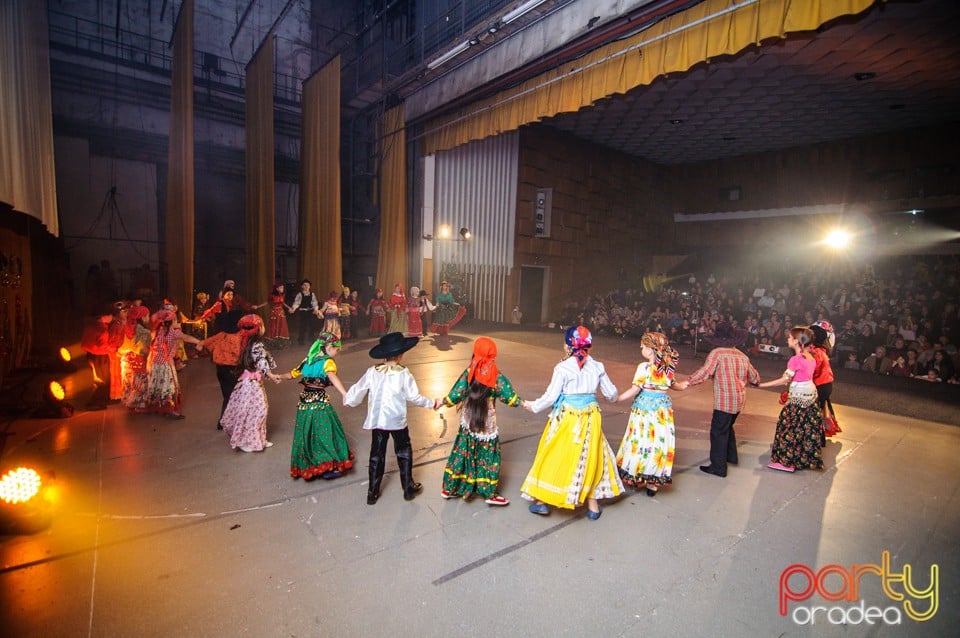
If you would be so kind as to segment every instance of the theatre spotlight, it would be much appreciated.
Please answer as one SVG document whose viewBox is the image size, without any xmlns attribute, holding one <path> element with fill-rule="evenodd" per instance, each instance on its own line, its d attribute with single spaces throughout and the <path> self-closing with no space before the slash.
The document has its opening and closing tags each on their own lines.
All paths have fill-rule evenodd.
<svg viewBox="0 0 960 638">
<path fill-rule="evenodd" d="M 472 236 L 472 235 L 468 228 L 464 227 L 460 227 L 459 233 L 464 240 L 469 240 Z"/>
<path fill-rule="evenodd" d="M 65 400 L 66 392 L 62 384 L 56 380 L 50 380 L 43 389 L 42 394 L 42 402 L 35 412 L 33 416 L 37 418 L 68 418 L 74 415 L 75 407 L 70 403 Z"/>
<path fill-rule="evenodd" d="M 69 350 L 65 347 L 61 347 L 59 350 L 59 354 L 61 359 L 64 363 L 68 363 L 72 361 L 72 356 Z"/>
<path fill-rule="evenodd" d="M 447 225 L 441 225 L 438 230 L 438 235 L 440 239 L 449 239 L 451 235 L 451 228 Z"/>
<path fill-rule="evenodd" d="M 829 247 L 835 250 L 841 250 L 847 248 L 851 241 L 851 236 L 849 232 L 843 229 L 833 229 L 828 233 L 824 239 L 824 243 Z"/>
<path fill-rule="evenodd" d="M 35 469 L 24 467 L 18 467 L 5 473 L 0 480 L 0 531 L 18 533 L 31 533 L 39 531 L 49 525 L 51 518 L 51 510 L 50 503 L 41 490 L 43 485 L 40 475 Z"/>
</svg>

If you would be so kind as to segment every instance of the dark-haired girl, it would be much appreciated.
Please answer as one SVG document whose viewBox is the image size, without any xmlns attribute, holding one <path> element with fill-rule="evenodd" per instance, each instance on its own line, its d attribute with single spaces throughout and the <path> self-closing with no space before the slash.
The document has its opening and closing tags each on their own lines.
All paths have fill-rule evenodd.
<svg viewBox="0 0 960 638">
<path fill-rule="evenodd" d="M 787 343 L 795 352 L 788 362 L 786 370 L 780 378 L 759 384 L 760 388 L 789 384 L 787 401 L 779 415 L 768 468 L 785 472 L 793 472 L 798 469 L 823 469 L 823 464 L 821 456 L 822 416 L 817 400 L 817 390 L 813 380 L 816 363 L 811 350 L 814 338 L 813 331 L 806 327 L 795 327 L 788 332 Z"/>
<path fill-rule="evenodd" d="M 499 372 L 495 362 L 497 351 L 495 343 L 487 337 L 480 337 L 475 341 L 471 364 L 459 377 L 446 397 L 435 401 L 436 406 L 457 407 L 460 414 L 460 427 L 444 471 L 442 497 L 446 499 L 461 497 L 467 500 L 475 494 L 484 498 L 488 505 L 503 506 L 509 504 L 509 500 L 498 493 L 501 456 L 495 404 L 497 399 L 509 406 L 515 407 L 521 405 L 521 399 L 515 392 L 509 379 Z"/>
<path fill-rule="evenodd" d="M 272 356 L 266 349 L 263 342 L 263 337 L 265 330 L 263 322 L 259 315 L 249 314 L 241 318 L 238 324 L 241 341 L 240 365 L 242 372 L 221 419 L 222 428 L 230 437 L 230 444 L 233 449 L 239 449 L 244 452 L 258 452 L 273 445 L 267 440 L 266 425 L 268 410 L 268 403 L 262 380 L 264 376 L 278 384 L 282 378 L 271 371 L 277 366 Z"/>
</svg>

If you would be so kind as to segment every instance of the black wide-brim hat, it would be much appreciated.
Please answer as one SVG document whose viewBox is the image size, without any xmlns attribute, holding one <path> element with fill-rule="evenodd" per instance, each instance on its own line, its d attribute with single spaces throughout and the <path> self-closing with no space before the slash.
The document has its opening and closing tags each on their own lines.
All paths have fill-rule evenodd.
<svg viewBox="0 0 960 638">
<path fill-rule="evenodd" d="M 379 343 L 370 350 L 369 355 L 375 359 L 388 359 L 403 353 L 413 348 L 418 343 L 419 338 L 415 336 L 409 337 L 405 337 L 401 332 L 393 332 L 385 335 L 379 339 Z"/>
</svg>

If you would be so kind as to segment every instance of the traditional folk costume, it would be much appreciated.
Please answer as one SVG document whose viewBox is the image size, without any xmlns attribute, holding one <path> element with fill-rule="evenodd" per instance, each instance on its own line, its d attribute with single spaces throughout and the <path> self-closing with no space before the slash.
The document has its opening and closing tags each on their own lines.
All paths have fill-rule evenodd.
<svg viewBox="0 0 960 638">
<path fill-rule="evenodd" d="M 625 485 L 635 488 L 645 484 L 657 487 L 672 484 L 672 470 L 675 452 L 675 429 L 672 402 L 666 391 L 674 384 L 674 373 L 678 355 L 669 345 L 666 336 L 660 333 L 646 333 L 641 340 L 641 344 L 653 350 L 656 362 L 643 361 L 637 367 L 632 384 L 640 389 L 632 404 L 628 424 L 616 456 L 616 461 L 622 481 Z"/>
<path fill-rule="evenodd" d="M 146 396 L 148 380 L 147 367 L 147 357 L 150 349 L 151 339 L 150 330 L 140 321 L 149 315 L 148 309 L 142 305 L 129 308 L 123 343 L 117 353 L 121 355 L 122 403 L 128 408 L 135 411 L 144 411 L 146 407 Z"/>
<path fill-rule="evenodd" d="M 795 355 L 789 360 L 785 374 L 790 380 L 787 401 L 780 413 L 777 423 L 771 454 L 771 463 L 794 469 L 823 469 L 823 464 L 821 456 L 822 416 L 817 401 L 817 391 L 812 379 L 816 364 L 813 360 L 806 358 L 802 353 Z"/>
<path fill-rule="evenodd" d="M 407 299 L 406 307 L 407 319 L 407 336 L 421 336 L 422 331 L 422 327 L 419 296 L 420 292 L 418 286 L 413 286 L 410 290 L 410 295 Z"/>
<path fill-rule="evenodd" d="M 341 345 L 336 336 L 322 331 L 311 348 L 307 356 L 291 374 L 293 378 L 298 378 L 303 387 L 299 399 L 292 443 L 290 472 L 291 478 L 308 480 L 318 477 L 329 479 L 337 478 L 352 467 L 354 456 L 349 447 L 342 423 L 329 398 L 326 390 L 331 384 L 330 375 L 337 372 L 336 362 L 326 352 L 328 347 Z"/>
<path fill-rule="evenodd" d="M 150 411 L 177 418 L 181 418 L 182 395 L 175 363 L 177 348 L 183 337 L 181 329 L 171 326 L 176 318 L 174 312 L 167 310 L 160 310 L 152 316 L 153 336 L 148 358 L 148 379 L 146 397 L 146 408 Z"/>
<path fill-rule="evenodd" d="M 336 292 L 332 291 L 321 307 L 320 312 L 324 320 L 322 331 L 332 334 L 339 338 L 341 337 L 341 318 L 340 309 L 338 305 L 338 296 Z"/>
<path fill-rule="evenodd" d="M 276 363 L 262 341 L 258 340 L 250 346 L 250 358 L 230 396 L 229 401 L 220 421 L 224 430 L 230 437 L 230 447 L 245 452 L 257 452 L 273 445 L 267 440 L 266 425 L 269 405 L 262 378 L 267 375 L 276 367 Z M 249 314 L 240 319 L 239 325 L 241 338 L 241 353 L 246 349 L 248 341 L 258 335 L 263 327 L 263 322 L 259 315 Z"/>
<path fill-rule="evenodd" d="M 430 331 L 437 334 L 448 335 L 451 328 L 457 324 L 466 314 L 466 308 L 456 302 L 451 292 L 449 283 L 443 281 L 441 284 L 440 292 L 436 295 L 436 309 L 434 312 L 433 323 L 430 327 Z"/>
<path fill-rule="evenodd" d="M 123 384 L 121 364 L 122 356 L 119 351 L 124 341 L 129 304 L 125 302 L 118 302 L 114 304 L 115 310 L 114 318 L 109 327 L 109 333 L 110 345 L 113 351 L 110 355 L 110 382 L 109 399 L 114 402 L 121 400 L 123 396 Z"/>
<path fill-rule="evenodd" d="M 534 414 L 553 406 L 539 444 L 533 464 L 521 488 L 523 498 L 571 510 L 589 499 L 611 498 L 623 493 L 623 486 L 618 473 L 613 452 L 602 431 L 601 413 L 595 395 L 598 387 L 605 398 L 613 402 L 618 396 L 618 391 L 607 375 L 603 365 L 588 355 L 593 336 L 583 326 L 573 326 L 566 331 L 565 342 L 572 355 L 555 366 L 550 384 L 543 395 L 529 405 Z M 531 506 L 531 512 L 546 514 L 544 510 L 534 509 L 539 503 Z"/>
<path fill-rule="evenodd" d="M 350 290 L 348 286 L 343 286 L 343 290 L 337 301 L 340 317 L 341 339 L 350 339 L 353 335 L 353 327 L 351 319 L 351 307 Z"/>
<path fill-rule="evenodd" d="M 104 309 L 97 319 L 90 322 L 85 326 L 81 340 L 81 347 L 86 353 L 89 366 L 93 375 L 93 391 L 87 405 L 87 409 L 94 410 L 105 410 L 110 397 L 110 384 L 111 370 L 110 359 L 115 356 L 116 346 L 112 345 L 112 339 L 110 330 L 112 319 L 112 310 Z"/>
<path fill-rule="evenodd" d="M 397 283 L 391 296 L 387 301 L 388 307 L 388 328 L 389 332 L 400 332 L 402 335 L 407 333 L 408 320 L 407 315 L 407 301 L 402 290 L 402 285 Z"/>
<path fill-rule="evenodd" d="M 812 380 L 817 390 L 817 401 L 823 417 L 823 435 L 820 443 L 825 446 L 827 437 L 832 437 L 842 431 L 836 419 L 835 413 L 830 399 L 835 378 L 830 361 L 830 357 L 834 336 L 833 325 L 826 321 L 819 321 L 809 327 L 815 336 L 809 352 L 814 356 L 815 366 Z"/>
<path fill-rule="evenodd" d="M 369 392 L 368 410 L 363 429 L 371 431 L 372 437 L 369 464 L 369 479 L 367 503 L 371 505 L 376 503 L 380 495 L 380 487 L 384 473 L 386 448 L 389 438 L 393 437 L 404 500 L 412 500 L 423 486 L 412 478 L 413 456 L 406 416 L 408 402 L 424 408 L 432 408 L 435 401 L 420 394 L 416 381 L 411 372 L 397 361 L 398 357 L 418 343 L 418 337 L 405 337 L 400 332 L 392 332 L 380 338 L 378 345 L 370 350 L 370 356 L 375 359 L 384 359 L 388 361 L 369 368 L 356 384 L 351 387 L 346 394 L 344 404 L 353 407 L 359 405 Z"/>
<path fill-rule="evenodd" d="M 275 286 L 268 297 L 268 301 L 270 309 L 269 320 L 265 336 L 272 348 L 286 348 L 289 344 L 290 335 L 286 316 L 288 307 L 285 303 L 285 297 L 282 284 Z"/>
<path fill-rule="evenodd" d="M 360 327 L 359 317 L 360 313 L 364 309 L 359 299 L 359 292 L 355 290 L 350 293 L 349 303 L 350 315 L 350 319 L 352 327 L 352 337 L 359 337 Z"/>
<path fill-rule="evenodd" d="M 444 399 L 443 404 L 448 407 L 460 405 L 460 427 L 444 471 L 442 496 L 446 498 L 461 497 L 468 499 L 475 494 L 479 495 L 492 505 L 506 505 L 510 502 L 498 493 L 501 458 L 499 431 L 497 426 L 495 404 L 497 399 L 509 406 L 519 406 L 522 400 L 515 392 L 509 379 L 499 372 L 494 360 L 497 353 L 495 342 L 486 337 L 480 337 L 475 341 L 473 356 L 470 365 L 460 376 Z M 472 384 L 480 384 L 489 389 L 489 395 L 486 399 L 486 417 L 473 413 L 468 400 Z"/>
<path fill-rule="evenodd" d="M 375 298 L 371 299 L 367 306 L 367 312 L 370 317 L 370 324 L 369 329 L 370 335 L 379 337 L 386 333 L 386 319 L 388 307 L 387 301 L 383 299 L 383 292 L 381 288 L 377 288 Z"/>
<path fill-rule="evenodd" d="M 316 332 L 316 317 L 319 311 L 319 305 L 316 294 L 311 291 L 309 280 L 305 279 L 301 281 L 301 290 L 298 292 L 290 309 L 291 314 L 296 314 L 298 318 L 298 344 L 303 345 L 307 339 L 313 340 Z"/>
</svg>

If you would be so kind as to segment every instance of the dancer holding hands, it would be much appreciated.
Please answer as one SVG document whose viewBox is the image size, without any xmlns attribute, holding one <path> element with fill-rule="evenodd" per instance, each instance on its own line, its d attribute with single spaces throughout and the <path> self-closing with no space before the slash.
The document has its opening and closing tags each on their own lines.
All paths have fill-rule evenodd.
<svg viewBox="0 0 960 638">
<path fill-rule="evenodd" d="M 497 354 L 496 344 L 489 337 L 478 337 L 474 344 L 473 354 L 469 367 L 462 373 L 446 396 L 435 401 L 437 408 L 457 406 L 460 416 L 460 427 L 444 471 L 442 497 L 446 499 L 461 497 L 468 501 L 474 494 L 480 495 L 488 505 L 504 506 L 509 504 L 509 500 L 498 492 L 501 456 L 495 404 L 497 399 L 507 405 L 515 407 L 520 405 L 521 399 L 515 392 L 509 379 L 500 373 L 495 361 Z"/>
<path fill-rule="evenodd" d="M 602 420 L 596 394 L 598 388 L 607 400 L 613 402 L 618 398 L 618 391 L 607 375 L 603 364 L 591 357 L 592 335 L 584 326 L 571 326 L 565 333 L 565 359 L 555 366 L 550 384 L 543 395 L 532 402 L 524 401 L 522 406 L 534 413 L 553 406 L 539 444 L 533 464 L 521 488 L 524 498 L 535 501 L 529 508 L 530 512 L 541 515 L 549 514 L 549 505 L 570 510 L 586 502 L 588 510 L 586 516 L 593 521 L 599 519 L 601 512 L 598 499 L 613 498 L 624 492 L 613 452 L 602 431 Z"/>
<path fill-rule="evenodd" d="M 630 388 L 619 395 L 618 402 L 636 397 L 631 407 L 629 421 L 616 457 L 616 461 L 622 481 L 626 485 L 635 489 L 646 486 L 646 494 L 652 498 L 662 486 L 672 484 L 672 472 L 675 450 L 675 434 L 672 402 L 667 393 L 667 389 L 683 387 L 674 384 L 674 373 L 679 354 L 670 346 L 666 335 L 656 332 L 647 332 L 641 339 L 641 355 L 645 360 L 638 365 Z"/>
</svg>

